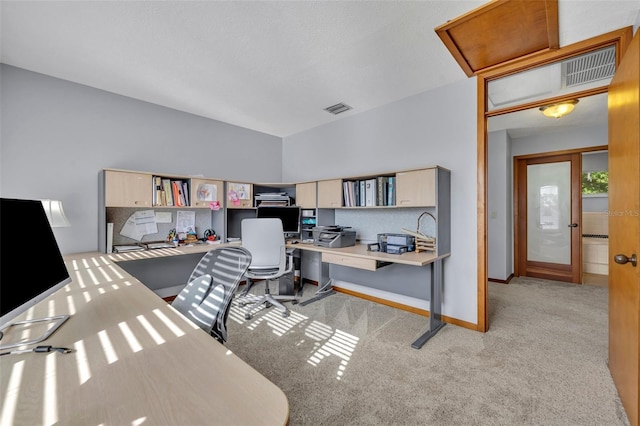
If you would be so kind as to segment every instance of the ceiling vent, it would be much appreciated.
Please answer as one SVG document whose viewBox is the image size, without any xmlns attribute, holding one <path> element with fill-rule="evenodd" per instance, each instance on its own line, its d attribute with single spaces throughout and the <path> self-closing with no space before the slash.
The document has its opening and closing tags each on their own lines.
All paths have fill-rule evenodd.
<svg viewBox="0 0 640 426">
<path fill-rule="evenodd" d="M 568 60 L 563 63 L 563 74 L 565 87 L 572 87 L 604 79 L 611 78 L 615 72 L 615 45 L 596 51 Z"/>
<path fill-rule="evenodd" d="M 353 108 L 343 103 L 339 103 L 332 106 L 325 108 L 324 110 L 332 114 L 336 115 L 352 109 Z"/>
</svg>

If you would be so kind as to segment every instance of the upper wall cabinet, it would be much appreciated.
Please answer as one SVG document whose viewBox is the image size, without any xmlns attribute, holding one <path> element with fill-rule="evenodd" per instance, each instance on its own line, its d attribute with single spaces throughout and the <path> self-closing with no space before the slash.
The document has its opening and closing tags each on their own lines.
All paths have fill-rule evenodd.
<svg viewBox="0 0 640 426">
<path fill-rule="evenodd" d="M 132 172 L 105 170 L 105 203 L 106 207 L 152 207 L 152 175 L 148 174 Z"/>
<path fill-rule="evenodd" d="M 296 184 L 296 205 L 297 205 L 303 208 L 312 209 L 316 209 L 316 182 L 308 182 L 306 183 L 300 183 Z"/>
<path fill-rule="evenodd" d="M 331 209 L 342 207 L 342 179 L 335 179 L 331 180 L 317 181 L 317 208 L 329 208 Z"/>
<path fill-rule="evenodd" d="M 396 173 L 396 207 L 416 207 L 435 206 L 436 202 L 435 183 L 436 181 L 435 176 L 436 168 L 400 172 Z"/>
</svg>

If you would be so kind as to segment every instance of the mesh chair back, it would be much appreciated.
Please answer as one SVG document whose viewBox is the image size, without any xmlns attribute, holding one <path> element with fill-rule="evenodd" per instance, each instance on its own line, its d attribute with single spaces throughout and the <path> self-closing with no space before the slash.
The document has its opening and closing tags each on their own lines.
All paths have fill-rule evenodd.
<svg viewBox="0 0 640 426">
<path fill-rule="evenodd" d="M 284 235 L 282 221 L 277 218 L 248 218 L 241 221 L 241 234 L 242 246 L 250 251 L 252 258 L 250 270 L 265 269 L 286 269 L 286 252 Z"/>
<path fill-rule="evenodd" d="M 227 340 L 226 323 L 232 299 L 242 278 L 246 272 L 251 262 L 251 253 L 242 247 L 231 247 L 220 247 L 206 253 L 195 267 L 186 286 L 173 301 L 172 305 L 201 328 L 223 343 Z"/>
</svg>

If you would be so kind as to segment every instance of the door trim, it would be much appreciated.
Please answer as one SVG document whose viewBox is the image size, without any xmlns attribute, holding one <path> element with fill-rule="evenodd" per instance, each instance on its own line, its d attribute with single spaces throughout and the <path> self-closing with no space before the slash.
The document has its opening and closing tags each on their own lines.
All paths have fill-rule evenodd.
<svg viewBox="0 0 640 426">
<path fill-rule="evenodd" d="M 534 58 L 524 58 L 520 61 L 515 61 L 505 65 L 501 65 L 485 70 L 477 76 L 477 214 L 478 218 L 477 225 L 477 331 L 486 332 L 489 328 L 487 302 L 488 293 L 487 218 L 487 174 L 488 142 L 487 121 L 490 116 L 506 113 L 498 111 L 488 112 L 487 103 L 487 85 L 490 80 L 530 69 L 542 65 L 611 45 L 616 45 L 616 67 L 619 63 L 633 36 L 633 27 L 629 26 L 543 54 Z M 531 108 L 519 106 L 513 111 Z M 608 91 L 606 86 L 602 92 Z"/>
</svg>

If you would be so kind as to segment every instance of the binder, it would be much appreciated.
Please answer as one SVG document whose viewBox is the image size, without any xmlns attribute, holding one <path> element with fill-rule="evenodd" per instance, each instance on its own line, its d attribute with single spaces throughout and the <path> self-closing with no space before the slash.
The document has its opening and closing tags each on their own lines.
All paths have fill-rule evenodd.
<svg viewBox="0 0 640 426">
<path fill-rule="evenodd" d="M 182 183 L 182 193 L 184 200 L 184 205 L 186 206 L 190 206 L 190 200 L 189 195 L 188 184 L 186 181 Z"/>
<path fill-rule="evenodd" d="M 165 205 L 168 206 L 174 206 L 173 196 L 173 192 L 171 182 L 169 179 L 162 179 L 163 186 L 164 190 Z"/>
<path fill-rule="evenodd" d="M 395 177 L 390 176 L 388 179 L 387 204 L 387 206 L 394 206 L 395 204 L 395 186 L 394 188 L 395 181 Z"/>
<path fill-rule="evenodd" d="M 173 192 L 173 197 L 174 205 L 177 206 L 184 206 L 184 202 L 182 192 L 182 182 L 180 181 L 171 181 Z"/>
<path fill-rule="evenodd" d="M 376 185 L 376 179 L 372 178 L 365 181 L 365 206 L 372 206 L 370 207 L 376 206 L 376 198 L 377 194 Z"/>
<path fill-rule="evenodd" d="M 163 206 L 164 204 L 164 197 L 162 187 L 162 181 L 161 177 L 155 175 L 154 180 L 154 189 L 155 187 L 153 204 L 156 206 Z"/>
</svg>

